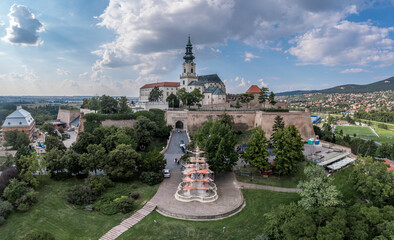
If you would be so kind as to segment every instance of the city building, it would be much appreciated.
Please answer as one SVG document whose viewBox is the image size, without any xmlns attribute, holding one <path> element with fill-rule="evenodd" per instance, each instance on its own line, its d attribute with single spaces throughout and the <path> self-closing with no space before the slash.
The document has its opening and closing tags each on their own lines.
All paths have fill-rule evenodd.
<svg viewBox="0 0 394 240">
<path fill-rule="evenodd" d="M 184 58 L 183 69 L 179 82 L 160 82 L 143 85 L 140 89 L 140 93 L 139 102 L 144 103 L 149 102 L 149 96 L 154 87 L 158 87 L 162 91 L 163 95 L 162 99 L 160 99 L 161 102 L 165 102 L 167 97 L 171 94 L 175 94 L 180 89 L 185 88 L 186 92 L 191 92 L 197 89 L 204 95 L 201 105 L 211 105 L 222 104 L 226 103 L 226 88 L 223 82 L 217 74 L 204 75 L 198 76 L 196 72 L 196 65 L 193 60 L 195 59 L 192 50 L 192 45 L 189 36 Z"/>
<path fill-rule="evenodd" d="M 17 130 L 22 132 L 26 134 L 29 138 L 31 140 L 33 139 L 33 135 L 35 130 L 35 121 L 29 112 L 25 110 L 20 106 L 18 106 L 16 110 L 14 112 L 7 116 L 2 126 L 2 129 L 3 133 L 10 131 Z"/>
</svg>

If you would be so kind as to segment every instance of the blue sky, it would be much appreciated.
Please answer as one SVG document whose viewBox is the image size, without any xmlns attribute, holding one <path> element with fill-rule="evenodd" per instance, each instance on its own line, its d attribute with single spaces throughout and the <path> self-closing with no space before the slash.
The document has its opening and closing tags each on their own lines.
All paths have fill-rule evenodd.
<svg viewBox="0 0 394 240">
<path fill-rule="evenodd" d="M 197 66 L 197 73 L 201 75 L 216 73 L 226 82 L 228 92 L 236 93 L 243 92 L 252 84 L 268 87 L 275 92 L 304 89 L 320 89 L 348 83 L 366 84 L 394 76 L 394 1 L 328 0 L 252 0 L 248 1 L 236 0 L 150 0 L 120 0 L 16 1 L 2 0 L 0 7 L 0 95 L 115 95 L 138 96 L 139 87 L 147 83 L 161 81 L 178 81 L 181 70 L 182 58 L 188 34 L 191 35 Z"/>
</svg>

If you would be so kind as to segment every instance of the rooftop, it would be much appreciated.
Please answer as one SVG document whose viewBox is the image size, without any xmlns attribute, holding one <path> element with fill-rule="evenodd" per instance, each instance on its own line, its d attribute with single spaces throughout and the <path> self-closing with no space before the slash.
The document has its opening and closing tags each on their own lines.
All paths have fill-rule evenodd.
<svg viewBox="0 0 394 240">
<path fill-rule="evenodd" d="M 158 83 L 145 84 L 145 85 L 141 87 L 141 89 L 144 88 L 162 87 L 177 87 L 179 86 L 179 82 L 156 82 Z"/>
<path fill-rule="evenodd" d="M 223 84 L 222 80 L 221 80 L 217 74 L 212 74 L 208 75 L 202 75 L 198 76 L 198 81 L 204 83 L 219 83 Z"/>
<path fill-rule="evenodd" d="M 3 127 L 17 127 L 30 126 L 34 121 L 30 113 L 23 109 L 19 107 L 18 108 L 18 109 L 14 111 L 14 112 L 7 116 L 5 120 L 4 119 Z"/>
<path fill-rule="evenodd" d="M 256 85 L 251 85 L 250 88 L 245 92 L 248 93 L 260 93 L 261 91 L 261 89 Z"/>
</svg>

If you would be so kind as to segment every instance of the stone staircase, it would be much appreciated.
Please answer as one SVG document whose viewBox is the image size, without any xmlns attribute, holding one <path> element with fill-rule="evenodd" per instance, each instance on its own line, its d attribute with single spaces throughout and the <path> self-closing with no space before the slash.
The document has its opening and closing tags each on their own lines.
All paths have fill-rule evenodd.
<svg viewBox="0 0 394 240">
<path fill-rule="evenodd" d="M 152 212 L 156 208 L 156 204 L 155 204 L 150 201 L 148 201 L 144 206 L 144 207 L 139 210 L 130 217 L 123 221 L 118 225 L 114 227 L 103 236 L 99 239 L 102 240 L 113 240 L 120 236 L 123 233 L 143 219 L 146 216 Z"/>
</svg>

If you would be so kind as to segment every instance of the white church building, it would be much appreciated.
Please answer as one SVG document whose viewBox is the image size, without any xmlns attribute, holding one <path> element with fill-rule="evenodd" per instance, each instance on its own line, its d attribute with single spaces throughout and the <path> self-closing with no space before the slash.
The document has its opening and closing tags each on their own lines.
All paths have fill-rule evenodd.
<svg viewBox="0 0 394 240">
<path fill-rule="evenodd" d="M 145 109 L 149 108 L 148 105 L 159 105 L 159 102 L 150 104 L 149 101 L 149 95 L 153 88 L 157 87 L 163 92 L 163 96 L 161 102 L 163 106 L 167 106 L 166 99 L 171 93 L 175 95 L 179 89 L 185 88 L 186 92 L 191 92 L 196 88 L 200 90 L 204 97 L 201 103 L 203 106 L 208 105 L 221 104 L 226 102 L 226 86 L 217 74 L 203 75 L 198 76 L 196 72 L 196 65 L 193 60 L 196 58 L 193 56 L 191 40 L 189 36 L 185 54 L 182 73 L 179 82 L 160 82 L 148 84 L 141 87 L 140 90 L 139 102 L 141 106 L 145 105 Z"/>
</svg>

